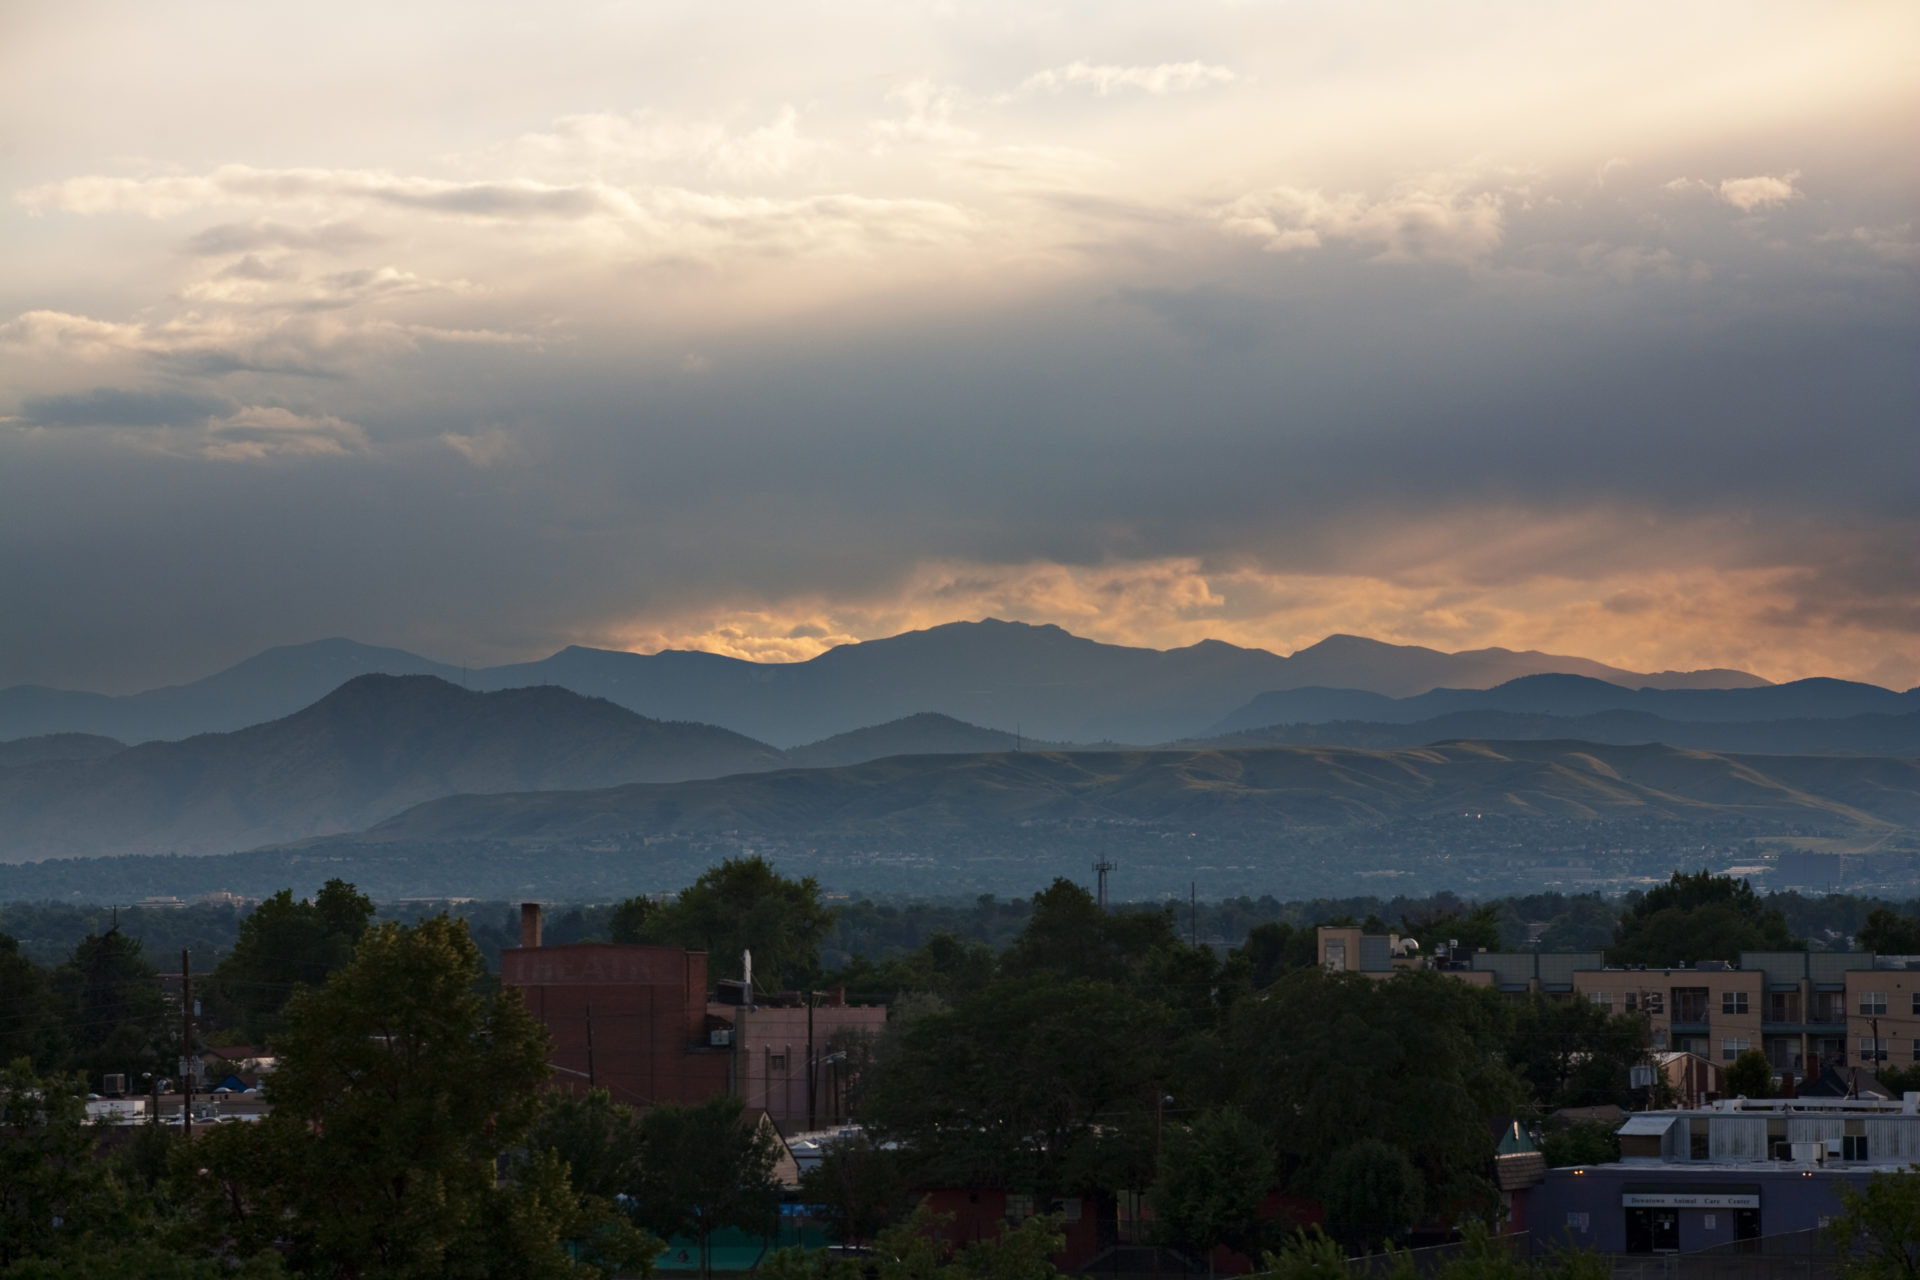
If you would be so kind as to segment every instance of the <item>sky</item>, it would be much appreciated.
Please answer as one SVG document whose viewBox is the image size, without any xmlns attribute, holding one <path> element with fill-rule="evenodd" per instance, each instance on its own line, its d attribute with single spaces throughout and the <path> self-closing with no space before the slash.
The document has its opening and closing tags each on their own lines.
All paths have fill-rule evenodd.
<svg viewBox="0 0 1920 1280">
<path fill-rule="evenodd" d="M 852 3 L 20 3 L 0 7 L 0 682 L 125 691 L 203 675 L 267 646 L 342 634 L 472 665 L 541 656 L 564 645 L 697 648 L 772 661 L 959 618 L 1012 617 L 1159 648 L 1212 637 L 1287 652 L 1339 631 L 1451 650 L 1493 645 L 1574 653 L 1642 671 L 1710 666 L 1920 685 L 1920 7 L 1907 0 L 1713 3 Z"/>
</svg>

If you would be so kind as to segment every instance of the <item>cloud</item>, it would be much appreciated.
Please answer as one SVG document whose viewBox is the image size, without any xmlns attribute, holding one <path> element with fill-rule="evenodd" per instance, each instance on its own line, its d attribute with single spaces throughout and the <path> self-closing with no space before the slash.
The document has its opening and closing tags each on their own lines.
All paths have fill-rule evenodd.
<svg viewBox="0 0 1920 1280">
<path fill-rule="evenodd" d="M 325 222 L 309 227 L 263 220 L 247 223 L 223 223 L 205 229 L 188 238 L 183 247 L 185 252 L 198 256 L 225 256 L 268 249 L 311 251 L 338 255 L 378 243 L 381 237 L 351 222 Z"/>
<path fill-rule="evenodd" d="M 1069 89 L 1089 89 L 1103 97 L 1122 90 L 1133 90 L 1157 96 L 1231 84 L 1239 77 L 1226 67 L 1191 61 L 1144 66 L 1096 65 L 1076 61 L 1062 66 L 1049 68 L 1029 76 L 1021 85 L 1023 92 L 1044 91 L 1056 93 Z"/>
<path fill-rule="evenodd" d="M 1379 261 L 1468 260 L 1485 257 L 1500 246 L 1505 226 L 1505 199 L 1498 191 L 1467 191 L 1445 182 L 1404 183 L 1378 199 L 1353 191 L 1330 196 L 1318 190 L 1278 187 L 1245 195 L 1218 209 L 1215 217 L 1231 233 L 1257 240 L 1269 252 L 1288 253 L 1322 248 L 1332 241 L 1374 248 Z"/>
<path fill-rule="evenodd" d="M 205 437 L 196 448 L 203 457 L 217 460 L 253 462 L 277 458 L 343 457 L 368 450 L 368 436 L 361 426 L 327 414 L 303 414 L 281 407 L 249 406 L 207 424 Z"/>
<path fill-rule="evenodd" d="M 1802 194 L 1795 185 L 1800 175 L 1797 169 L 1778 176 L 1760 175 L 1751 177 L 1723 179 L 1717 184 L 1700 179 L 1681 177 L 1666 182 L 1663 189 L 1677 193 L 1695 193 L 1709 195 L 1744 212 L 1774 207 L 1799 198 Z"/>
<path fill-rule="evenodd" d="M 667 167 L 729 181 L 747 182 L 784 176 L 831 148 L 826 143 L 801 132 L 799 112 L 791 105 L 782 105 L 767 123 L 740 132 L 722 119 L 698 118 L 651 109 L 627 113 L 577 113 L 558 118 L 545 130 L 522 135 L 507 146 L 481 154 L 482 163 L 504 161 L 566 171 L 619 172 L 650 176 Z"/>
<path fill-rule="evenodd" d="M 1800 193 L 1794 185 L 1799 175 L 1796 170 L 1777 177 L 1763 175 L 1736 179 L 1725 179 L 1718 184 L 1717 193 L 1720 200 L 1745 212 L 1772 207 L 1800 197 Z"/>
<path fill-rule="evenodd" d="M 222 398 L 171 390 L 132 390 L 114 387 L 96 387 L 84 392 L 29 397 L 22 402 L 21 418 L 26 424 L 40 426 L 172 426 L 202 421 L 232 408 L 231 402 Z"/>
<path fill-rule="evenodd" d="M 517 442 L 503 429 L 493 428 L 486 431 L 466 434 L 455 432 L 443 432 L 436 438 L 476 468 L 487 469 L 511 458 L 518 452 Z"/>
<path fill-rule="evenodd" d="M 961 100 L 958 92 L 925 79 L 916 79 L 892 87 L 887 94 L 888 100 L 902 105 L 906 109 L 903 117 L 872 122 L 869 127 L 873 136 L 882 143 L 923 143 L 953 145 L 969 145 L 979 141 L 978 133 L 955 124 L 953 118 Z"/>
</svg>

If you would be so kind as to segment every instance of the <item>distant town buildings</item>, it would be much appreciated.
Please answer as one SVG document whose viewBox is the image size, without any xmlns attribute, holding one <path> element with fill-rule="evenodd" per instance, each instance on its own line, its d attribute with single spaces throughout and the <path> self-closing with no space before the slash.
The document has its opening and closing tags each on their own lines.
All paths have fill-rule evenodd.
<svg viewBox="0 0 1920 1280">
<path fill-rule="evenodd" d="M 1858 1067 L 1870 1072 L 1882 1063 L 1906 1066 L 1920 1061 L 1920 958 L 1859 952 L 1742 952 L 1737 964 L 1708 960 L 1690 968 L 1606 967 L 1602 953 L 1449 953 L 1443 943 L 1430 955 L 1416 942 L 1391 934 L 1366 934 L 1358 928 L 1320 927 L 1316 940 L 1322 965 L 1385 976 L 1404 968 L 1433 968 L 1466 982 L 1510 993 L 1536 992 L 1564 998 L 1584 998 L 1613 1013 L 1637 1013 L 1647 1019 L 1655 1050 L 1687 1053 L 1715 1064 L 1729 1064 L 1747 1049 L 1762 1049 L 1785 1087 L 1831 1068 Z"/>
</svg>

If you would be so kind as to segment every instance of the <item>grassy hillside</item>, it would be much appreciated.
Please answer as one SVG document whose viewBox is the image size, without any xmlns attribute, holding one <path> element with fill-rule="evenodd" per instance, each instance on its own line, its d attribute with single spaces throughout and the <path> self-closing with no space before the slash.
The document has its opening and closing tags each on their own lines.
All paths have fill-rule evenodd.
<svg viewBox="0 0 1920 1280">
<path fill-rule="evenodd" d="M 715 831 L 921 837 L 1032 823 L 1097 822 L 1220 831 L 1329 829 L 1473 813 L 1592 821 L 1630 818 L 1746 824 L 1756 829 L 1788 826 L 1840 833 L 1920 827 L 1920 760 L 1738 757 L 1657 746 L 1620 747 L 1568 742 L 1510 743 L 1462 742 L 1394 751 L 1302 747 L 1236 750 L 1037 752 L 892 758 L 844 768 L 777 772 L 665 785 L 637 785 L 592 792 L 453 797 L 423 804 L 361 835 L 362 842 L 509 841 L 557 844 Z"/>
</svg>

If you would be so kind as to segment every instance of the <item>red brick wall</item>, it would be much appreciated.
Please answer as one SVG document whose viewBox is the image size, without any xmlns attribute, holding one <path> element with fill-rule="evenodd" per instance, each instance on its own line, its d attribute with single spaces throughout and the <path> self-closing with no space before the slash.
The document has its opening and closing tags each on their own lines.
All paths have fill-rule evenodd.
<svg viewBox="0 0 1920 1280">
<path fill-rule="evenodd" d="M 731 1052 L 706 1047 L 706 954 L 676 948 L 619 944 L 575 944 L 567 946 L 503 950 L 501 962 L 502 984 L 520 989 L 530 1012 L 545 1025 L 554 1043 L 550 1063 L 569 1070 L 556 1073 L 552 1086 L 582 1093 L 589 1085 L 579 1074 L 588 1072 L 587 1015 L 591 1005 L 594 1081 L 619 1101 L 642 1108 L 661 1101 L 694 1102 L 729 1091 Z"/>
</svg>

